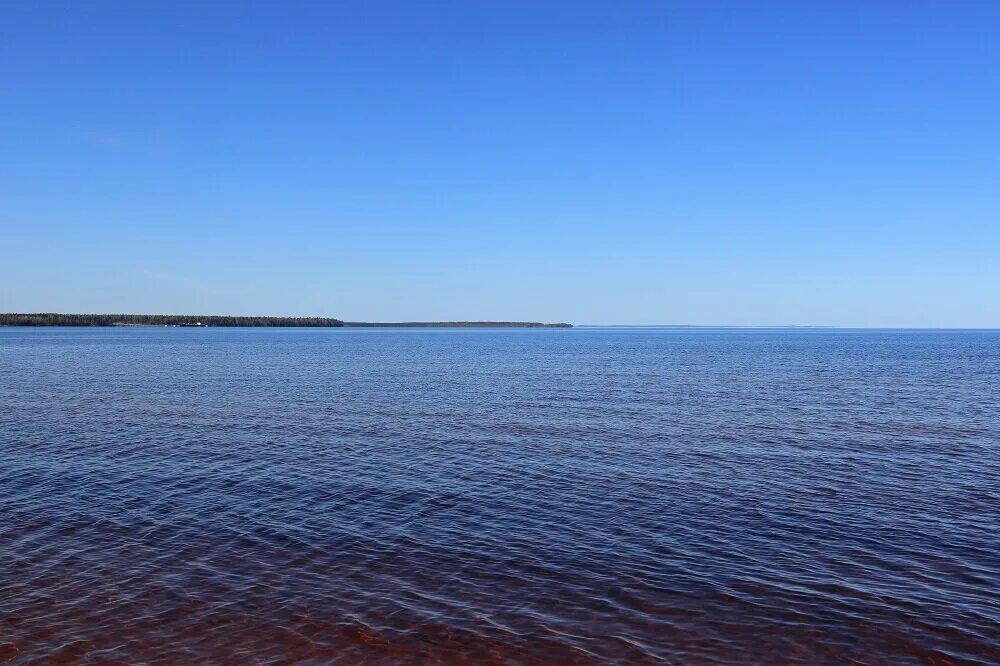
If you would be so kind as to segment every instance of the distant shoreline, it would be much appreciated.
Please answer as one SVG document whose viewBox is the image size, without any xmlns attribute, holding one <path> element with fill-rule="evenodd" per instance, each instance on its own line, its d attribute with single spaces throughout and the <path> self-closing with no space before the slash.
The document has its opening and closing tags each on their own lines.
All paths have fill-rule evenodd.
<svg viewBox="0 0 1000 666">
<path fill-rule="evenodd" d="M 468 322 L 344 322 L 342 326 L 352 328 L 430 328 L 441 327 L 488 328 L 573 328 L 572 324 L 564 323 L 518 322 L 489 321 L 472 321 Z"/>
<path fill-rule="evenodd" d="M 571 328 L 572 324 L 560 323 L 486 321 L 418 322 L 348 322 L 334 318 L 312 317 L 235 316 L 213 315 L 83 314 L 41 313 L 0 313 L 0 326 L 19 327 L 48 327 L 71 326 L 98 327 L 258 327 L 325 327 L 348 328 L 447 328 L 455 327 L 468 328 Z"/>
</svg>

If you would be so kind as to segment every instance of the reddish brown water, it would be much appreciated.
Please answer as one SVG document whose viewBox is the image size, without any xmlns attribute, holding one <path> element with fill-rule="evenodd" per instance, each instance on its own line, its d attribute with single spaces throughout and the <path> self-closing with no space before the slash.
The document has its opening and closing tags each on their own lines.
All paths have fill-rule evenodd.
<svg viewBox="0 0 1000 666">
<path fill-rule="evenodd" d="M 429 331 L 0 329 L 0 663 L 109 663 L 741 663 L 998 664 L 998 531 L 1000 427 L 1000 332 L 669 330 Z"/>
</svg>

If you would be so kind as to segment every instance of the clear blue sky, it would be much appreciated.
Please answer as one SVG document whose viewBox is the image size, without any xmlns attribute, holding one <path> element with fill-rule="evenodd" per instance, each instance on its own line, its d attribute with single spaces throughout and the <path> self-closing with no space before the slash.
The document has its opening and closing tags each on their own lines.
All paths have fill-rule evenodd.
<svg viewBox="0 0 1000 666">
<path fill-rule="evenodd" d="M 1000 326 L 1000 2 L 580 2 L 104 2 L 0 1 L 0 311 L 219 313 L 328 315 L 357 320 L 440 319 L 532 319 L 590 323 L 817 324 L 876 326 Z"/>
</svg>

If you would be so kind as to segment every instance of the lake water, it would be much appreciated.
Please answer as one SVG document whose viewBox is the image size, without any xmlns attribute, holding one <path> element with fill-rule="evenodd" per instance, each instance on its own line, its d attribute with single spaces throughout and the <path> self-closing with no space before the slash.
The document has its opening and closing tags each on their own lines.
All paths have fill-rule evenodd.
<svg viewBox="0 0 1000 666">
<path fill-rule="evenodd" d="M 741 663 L 992 664 L 1000 662 L 1000 332 L 696 329 L 431 330 L 425 329 L 0 329 L 0 662 L 245 663 Z"/>
</svg>

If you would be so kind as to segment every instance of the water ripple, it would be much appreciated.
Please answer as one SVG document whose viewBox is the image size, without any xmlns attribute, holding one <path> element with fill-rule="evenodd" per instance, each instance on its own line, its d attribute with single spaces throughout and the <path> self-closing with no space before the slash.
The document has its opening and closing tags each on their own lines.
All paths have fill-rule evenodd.
<svg viewBox="0 0 1000 666">
<path fill-rule="evenodd" d="M 700 663 L 999 664 L 1000 332 L 656 330 L 430 331 L 20 329 L 0 333 L 0 663 Z"/>
</svg>

